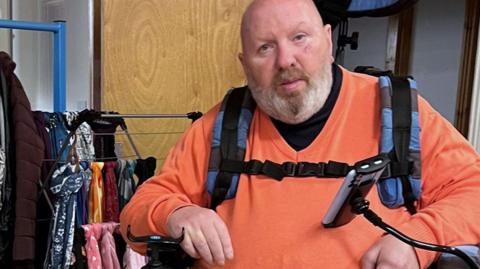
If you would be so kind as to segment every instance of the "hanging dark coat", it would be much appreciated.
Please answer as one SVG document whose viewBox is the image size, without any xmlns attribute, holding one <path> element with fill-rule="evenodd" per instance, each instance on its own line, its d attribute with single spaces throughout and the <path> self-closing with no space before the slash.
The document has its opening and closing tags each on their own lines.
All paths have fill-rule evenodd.
<svg viewBox="0 0 480 269">
<path fill-rule="evenodd" d="M 13 193 L 13 182 L 15 167 L 14 143 L 12 143 L 13 138 L 11 136 L 11 111 L 9 101 L 9 88 L 8 90 L 6 79 L 3 73 L 3 69 L 0 63 L 0 93 L 2 97 L 2 106 L 4 110 L 3 120 L 4 118 L 5 158 L 5 177 L 2 186 L 2 192 L 0 198 L 2 201 L 2 208 L 0 211 L 0 268 L 6 268 L 11 258 L 11 250 L 13 238 L 13 234 L 11 232 L 13 225 L 14 218 L 13 209 L 14 198 Z"/>
<path fill-rule="evenodd" d="M 13 136 L 15 147 L 15 215 L 14 228 L 13 251 L 12 255 L 13 261 L 21 261 L 23 264 L 33 262 L 35 255 L 35 236 L 36 214 L 36 204 L 38 200 L 38 183 L 40 176 L 43 155 L 44 153 L 44 145 L 38 133 L 33 117 L 29 101 L 20 82 L 14 73 L 15 65 L 8 54 L 0 51 L 0 63 L 7 82 L 7 88 L 10 90 L 9 103 L 11 111 L 11 117 Z"/>
</svg>

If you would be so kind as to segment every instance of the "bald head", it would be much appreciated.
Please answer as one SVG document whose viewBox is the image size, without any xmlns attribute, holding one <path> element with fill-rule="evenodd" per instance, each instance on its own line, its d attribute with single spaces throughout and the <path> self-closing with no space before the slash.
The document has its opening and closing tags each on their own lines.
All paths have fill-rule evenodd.
<svg viewBox="0 0 480 269">
<path fill-rule="evenodd" d="M 259 108 L 275 119 L 292 124 L 303 122 L 320 109 L 329 94 L 332 82 L 331 65 L 333 61 L 332 53 L 331 30 L 330 25 L 324 25 L 316 6 L 312 0 L 254 0 L 248 7 L 243 15 L 241 27 L 242 51 L 239 55 L 250 90 Z"/>
<path fill-rule="evenodd" d="M 243 15 L 241 25 L 241 33 L 242 47 L 245 48 L 245 43 L 250 39 L 252 34 L 255 35 L 257 31 L 268 30 L 263 28 L 267 27 L 264 22 L 267 21 L 281 20 L 286 23 L 297 21 L 299 17 L 303 17 L 307 22 L 319 27 L 324 25 L 322 19 L 313 1 L 311 0 L 253 0 L 246 9 Z"/>
</svg>

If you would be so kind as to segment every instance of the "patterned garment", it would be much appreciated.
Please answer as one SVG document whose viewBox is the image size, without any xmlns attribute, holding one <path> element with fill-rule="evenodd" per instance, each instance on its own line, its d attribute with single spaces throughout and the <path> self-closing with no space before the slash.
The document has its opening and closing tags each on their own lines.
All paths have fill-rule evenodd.
<svg viewBox="0 0 480 269">
<path fill-rule="evenodd" d="M 63 113 L 57 112 L 54 113 L 44 112 L 44 122 L 46 127 L 47 127 L 51 142 L 52 148 L 52 158 L 56 158 L 60 152 L 61 149 L 69 132 L 66 127 L 62 114 Z M 67 146 L 63 152 L 60 160 L 66 160 L 68 152 L 70 151 L 70 146 Z"/>
<path fill-rule="evenodd" d="M 90 126 L 85 122 L 81 124 L 77 130 L 77 136 L 78 136 L 76 145 L 78 154 L 80 159 L 84 159 L 93 160 L 95 159 L 95 151 L 93 141 L 93 133 Z"/>
<path fill-rule="evenodd" d="M 0 148 L 0 211 L 1 211 L 3 204 L 3 198 L 6 172 L 5 159 L 6 159 L 5 152 L 3 148 Z"/>
<path fill-rule="evenodd" d="M 78 156 L 80 160 L 95 160 L 95 151 L 93 141 L 93 134 L 91 128 L 89 124 L 84 122 L 76 129 L 76 134 L 77 138 L 75 146 Z M 78 117 L 78 112 L 64 112 L 68 126 L 71 126 L 72 122 Z"/>
<path fill-rule="evenodd" d="M 68 268 L 70 263 L 74 232 L 76 203 L 76 194 L 86 180 L 92 175 L 88 167 L 88 163 L 82 162 L 80 166 L 69 164 L 64 165 L 55 171 L 51 180 L 51 190 L 56 199 L 55 204 L 55 216 L 52 232 L 53 236 L 50 255 L 50 268 Z M 79 171 L 75 170 L 79 167 Z"/>
<path fill-rule="evenodd" d="M 102 257 L 100 253 L 100 250 L 98 242 L 101 238 L 102 234 L 102 227 L 100 223 L 96 223 L 92 224 L 88 224 L 82 226 L 85 232 L 86 245 L 85 245 L 88 263 L 88 269 L 102 269 Z"/>
<path fill-rule="evenodd" d="M 117 180 L 115 174 L 115 168 L 117 164 L 116 161 L 105 162 L 104 171 L 104 195 L 105 198 L 103 222 L 107 222 L 111 221 L 119 223 L 119 205 L 117 189 Z"/>
<path fill-rule="evenodd" d="M 136 164 L 136 160 L 118 160 L 116 170 L 118 190 L 119 206 L 120 212 L 123 208 L 129 201 L 135 192 L 136 186 L 135 182 L 133 178 L 134 173 Z"/>
<path fill-rule="evenodd" d="M 104 269 L 120 269 L 120 264 L 117 255 L 115 245 L 115 241 L 113 236 L 113 232 L 119 227 L 119 224 L 114 222 L 109 222 L 105 223 L 102 223 L 102 236 L 101 240 L 100 245 L 102 260 L 102 264 Z"/>
<path fill-rule="evenodd" d="M 62 114 L 64 114 L 67 126 L 70 128 L 72 124 L 73 121 L 77 118 L 79 113 L 77 112 L 65 112 Z"/>
<path fill-rule="evenodd" d="M 95 152 L 93 144 L 93 134 L 90 125 L 84 121 L 82 124 L 78 126 L 75 133 L 77 139 L 69 141 L 71 143 L 75 142 L 75 147 L 77 155 L 80 160 L 89 161 L 95 160 Z M 85 183 L 77 196 L 77 213 L 76 222 L 78 226 L 88 223 L 88 192 L 90 184 L 90 179 Z M 69 129 L 73 129 L 72 124 L 79 116 L 79 112 L 64 112 L 66 124 Z"/>
<path fill-rule="evenodd" d="M 134 251 L 127 244 L 127 248 L 123 258 L 124 269 L 135 269 L 142 268 L 147 262 L 147 257 L 140 254 Z"/>
<path fill-rule="evenodd" d="M 6 171 L 6 166 L 5 161 L 6 157 L 5 154 L 6 139 L 5 118 L 3 102 L 3 98 L 1 94 L 0 95 L 0 211 L 1 211 L 3 204 L 5 179 Z"/>
<path fill-rule="evenodd" d="M 101 223 L 103 220 L 103 203 L 104 195 L 103 180 L 102 171 L 104 164 L 103 162 L 92 162 L 90 167 L 92 174 L 88 195 L 88 223 Z"/>
</svg>

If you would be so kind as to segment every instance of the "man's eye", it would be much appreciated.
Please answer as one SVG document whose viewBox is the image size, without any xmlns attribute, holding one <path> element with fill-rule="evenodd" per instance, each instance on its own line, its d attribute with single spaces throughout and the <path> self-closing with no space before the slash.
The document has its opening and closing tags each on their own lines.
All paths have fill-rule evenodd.
<svg viewBox="0 0 480 269">
<path fill-rule="evenodd" d="M 304 34 L 298 34 L 294 36 L 294 41 L 300 41 L 304 39 L 305 39 L 306 35 Z"/>
<path fill-rule="evenodd" d="M 259 48 L 259 52 L 264 52 L 268 51 L 271 47 L 271 45 L 267 44 L 263 44 L 265 45 L 261 45 Z"/>
</svg>

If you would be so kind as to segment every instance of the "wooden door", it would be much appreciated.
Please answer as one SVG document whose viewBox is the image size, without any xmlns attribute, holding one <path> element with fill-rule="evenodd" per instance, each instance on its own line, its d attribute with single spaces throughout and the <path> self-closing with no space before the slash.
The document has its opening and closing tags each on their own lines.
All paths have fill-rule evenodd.
<svg viewBox="0 0 480 269">
<path fill-rule="evenodd" d="M 102 5 L 102 109 L 116 111 L 123 114 L 185 114 L 192 111 L 205 112 L 223 97 L 227 89 L 245 84 L 242 68 L 236 56 L 241 49 L 239 36 L 241 15 L 250 0 L 103 0 Z M 162 162 L 168 150 L 175 142 L 183 131 L 190 126 L 191 121 L 184 119 L 129 119 L 127 124 L 136 144 L 143 156 L 154 156 Z M 122 150 L 125 156 L 130 156 L 132 152 L 123 136 L 117 135 L 123 145 Z"/>
</svg>

